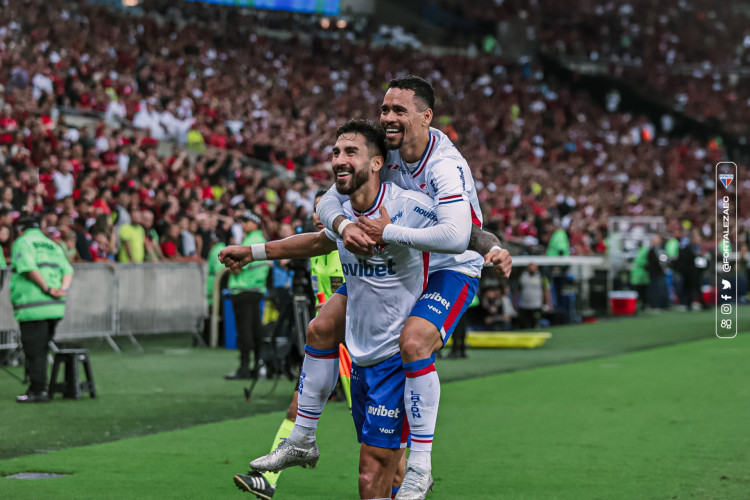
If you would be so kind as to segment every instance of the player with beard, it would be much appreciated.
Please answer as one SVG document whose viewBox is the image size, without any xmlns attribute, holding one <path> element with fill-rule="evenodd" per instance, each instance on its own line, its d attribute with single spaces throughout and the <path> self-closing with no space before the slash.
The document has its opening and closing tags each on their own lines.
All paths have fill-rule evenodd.
<svg viewBox="0 0 750 500">
<path fill-rule="evenodd" d="M 506 276 L 510 275 L 511 261 L 508 251 L 501 249 L 495 235 L 479 230 L 483 220 L 469 166 L 446 135 L 429 126 L 433 116 L 434 94 L 431 85 L 421 78 L 410 76 L 391 81 L 381 108 L 381 124 L 385 130 L 389 150 L 385 165 L 380 171 L 381 181 L 390 181 L 402 188 L 421 192 L 435 200 L 436 209 L 427 213 L 437 224 L 423 228 L 406 227 L 397 223 L 399 214 L 390 215 L 383 207 L 378 218 L 370 218 L 374 213 L 366 213 L 355 222 L 341 209 L 348 197 L 337 189 L 350 182 L 357 182 L 356 172 L 340 168 L 336 173 L 336 184 L 320 201 L 317 211 L 324 225 L 342 236 L 346 248 L 357 255 L 368 256 L 384 245 L 396 245 L 431 252 L 429 284 L 405 324 L 399 340 L 400 350 L 407 376 L 404 398 L 408 400 L 412 445 L 405 479 L 396 499 L 423 499 L 432 485 L 431 452 L 440 395 L 440 385 L 434 365 L 434 355 L 445 343 L 476 292 L 482 265 L 491 263 Z M 336 364 L 317 364 L 316 370 L 307 373 L 306 383 L 310 386 L 317 383 L 316 400 L 300 401 L 299 410 L 316 413 L 316 419 L 297 419 L 288 441 L 301 448 L 313 449 L 317 419 L 330 393 L 325 382 L 333 376 Z M 335 295 L 308 328 L 307 344 L 321 353 L 336 348 L 343 338 L 346 298 L 339 294 Z M 275 453 L 250 462 L 250 467 L 258 470 L 279 469 L 299 464 L 297 459 Z M 484 263 L 479 253 L 485 254 Z"/>
<path fill-rule="evenodd" d="M 352 357 L 352 413 L 361 447 L 359 486 L 361 498 L 388 499 L 409 430 L 404 418 L 405 409 L 403 395 L 406 374 L 400 357 L 399 336 L 408 315 L 425 288 L 429 264 L 429 253 L 398 245 L 382 245 L 368 258 L 360 257 L 346 250 L 340 237 L 331 231 L 325 230 L 315 234 L 296 235 L 279 241 L 245 247 L 229 247 L 221 252 L 220 259 L 233 271 L 257 260 L 288 258 L 307 258 L 328 253 L 338 245 L 343 270 L 348 280 L 334 295 L 351 296 L 346 305 L 346 342 Z M 435 223 L 429 214 L 434 210 L 432 199 L 422 194 L 404 190 L 390 183 L 381 183 L 378 172 L 382 167 L 386 151 L 383 131 L 368 122 L 352 121 L 338 129 L 332 164 L 338 189 L 351 197 L 344 207 L 349 217 L 375 215 L 382 206 L 399 215 L 394 223 L 413 227 L 426 227 Z M 331 364 L 339 353 L 334 349 L 323 351 L 308 346 L 299 384 L 299 408 L 295 419 L 317 422 L 320 412 L 302 408 L 318 398 L 319 384 L 308 385 L 308 375 L 320 364 Z M 285 465 L 315 466 L 319 453 L 311 432 L 307 437 L 312 446 L 300 447 L 285 439 L 267 458 L 270 463 L 278 456 L 286 457 Z M 247 487 L 258 476 L 252 472 L 247 475 L 237 475 L 234 480 L 243 490 L 255 492 Z M 327 381 L 326 393 L 333 389 L 337 378 L 334 373 Z M 272 463 L 263 470 L 279 470 Z"/>
</svg>

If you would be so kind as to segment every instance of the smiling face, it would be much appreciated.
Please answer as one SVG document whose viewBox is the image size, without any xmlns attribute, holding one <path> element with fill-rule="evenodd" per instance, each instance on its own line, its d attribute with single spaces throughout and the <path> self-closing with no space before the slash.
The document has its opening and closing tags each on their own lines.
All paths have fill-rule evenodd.
<svg viewBox="0 0 750 500">
<path fill-rule="evenodd" d="M 373 158 L 364 137 L 360 134 L 354 133 L 344 133 L 337 140 L 333 149 L 332 168 L 338 192 L 344 195 L 350 195 L 363 185 L 367 183 L 372 172 L 371 165 Z"/>
<path fill-rule="evenodd" d="M 429 127 L 432 117 L 432 111 L 422 100 L 418 98 L 413 90 L 397 88 L 390 88 L 385 95 L 381 108 L 380 123 L 386 133 L 386 142 L 388 149 L 400 149 L 404 146 L 412 146 L 428 135 Z"/>
</svg>

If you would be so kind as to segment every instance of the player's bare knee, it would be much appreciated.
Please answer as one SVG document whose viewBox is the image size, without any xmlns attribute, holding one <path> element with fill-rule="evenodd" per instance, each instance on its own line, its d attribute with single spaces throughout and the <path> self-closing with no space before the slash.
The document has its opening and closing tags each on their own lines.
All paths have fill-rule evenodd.
<svg viewBox="0 0 750 500">
<path fill-rule="evenodd" d="M 325 320 L 326 318 L 318 316 L 309 323 L 307 330 L 307 336 L 306 341 L 307 345 L 317 349 L 331 349 L 337 346 L 335 335 L 335 330 L 333 322 Z"/>
<path fill-rule="evenodd" d="M 402 358 L 405 362 L 417 361 L 428 357 L 432 355 L 432 340 L 424 338 L 419 335 L 408 335 L 405 329 L 399 340 L 399 345 Z"/>
</svg>

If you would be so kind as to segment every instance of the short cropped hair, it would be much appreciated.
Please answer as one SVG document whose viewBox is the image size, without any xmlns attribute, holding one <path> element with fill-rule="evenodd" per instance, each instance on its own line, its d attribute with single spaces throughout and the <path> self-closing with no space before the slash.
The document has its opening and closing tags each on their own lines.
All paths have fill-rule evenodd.
<svg viewBox="0 0 750 500">
<path fill-rule="evenodd" d="M 414 91 L 416 97 L 420 99 L 428 108 L 433 109 L 435 104 L 434 90 L 431 84 L 422 78 L 415 75 L 408 75 L 404 77 L 393 79 L 389 82 L 388 89 L 394 88 Z"/>
<path fill-rule="evenodd" d="M 342 135 L 349 133 L 354 133 L 362 135 L 365 139 L 367 145 L 376 149 L 377 153 L 385 159 L 387 155 L 387 150 L 385 134 L 383 129 L 369 120 L 358 120 L 354 119 L 347 122 L 336 130 L 336 140 Z"/>
</svg>

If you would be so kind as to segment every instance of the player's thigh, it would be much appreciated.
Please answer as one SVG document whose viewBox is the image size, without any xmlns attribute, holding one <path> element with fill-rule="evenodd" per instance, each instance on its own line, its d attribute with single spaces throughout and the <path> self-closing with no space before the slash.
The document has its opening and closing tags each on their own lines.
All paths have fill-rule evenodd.
<svg viewBox="0 0 750 500">
<path fill-rule="evenodd" d="M 399 340 L 400 351 L 403 361 L 407 363 L 427 358 L 440 349 L 443 345 L 440 333 L 435 325 L 428 320 L 418 316 L 410 316 L 407 320 Z"/>
<path fill-rule="evenodd" d="M 441 348 L 448 339 L 476 294 L 479 279 L 458 272 L 447 270 L 442 270 L 430 274 L 426 289 L 414 307 L 401 335 L 400 341 L 401 351 L 405 362 L 415 361 L 428 357 Z"/>
<path fill-rule="evenodd" d="M 330 299 L 323 305 L 318 314 L 308 325 L 306 342 L 310 346 L 317 349 L 330 349 L 337 348 L 339 344 L 344 342 L 345 336 L 345 326 L 347 297 L 340 293 L 334 293 Z"/>
<path fill-rule="evenodd" d="M 373 447 L 398 450 L 407 444 L 408 430 L 405 413 L 404 399 L 405 373 L 400 355 L 397 354 L 382 362 L 370 367 L 352 367 L 352 410 L 359 441 Z"/>
</svg>

